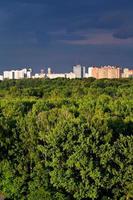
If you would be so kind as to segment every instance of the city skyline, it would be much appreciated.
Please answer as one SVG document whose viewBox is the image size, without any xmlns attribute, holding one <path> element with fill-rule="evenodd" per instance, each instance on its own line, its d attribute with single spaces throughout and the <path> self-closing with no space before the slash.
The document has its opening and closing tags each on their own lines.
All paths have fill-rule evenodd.
<svg viewBox="0 0 133 200">
<path fill-rule="evenodd" d="M 85 0 L 84 1 L 76 0 L 66 1 L 56 0 L 5 0 L 0 2 L 0 71 L 3 71 L 9 68 L 11 69 L 23 66 L 32 66 L 33 70 L 37 71 L 45 66 L 52 66 L 55 72 L 61 71 L 62 72 L 70 71 L 73 64 L 81 63 L 84 65 L 116 65 L 126 67 L 133 67 L 133 58 L 132 54 L 133 50 L 133 27 L 132 20 L 133 0 L 95 0 L 91 1 Z"/>
<path fill-rule="evenodd" d="M 87 68 L 91 67 L 95 67 L 102 68 L 100 67 L 110 66 L 117 67 L 122 69 L 127 68 L 131 70 L 133 70 L 133 64 L 130 66 L 126 65 L 120 66 L 122 65 L 113 64 L 115 65 L 108 64 L 110 63 L 106 64 L 106 63 L 101 65 L 99 64 L 96 65 L 94 64 L 91 65 L 87 64 L 76 63 L 71 66 L 67 66 L 69 67 L 65 70 L 56 68 L 56 66 L 45 65 L 39 66 L 36 68 L 32 67 L 34 66 L 29 65 L 17 66 L 18 65 L 14 66 L 7 66 L 3 67 L 4 70 L 1 69 L 3 68 L 0 68 L 0 74 L 4 72 L 2 71 L 18 70 L 21 70 L 22 68 L 26 69 L 30 69 L 31 68 L 34 73 L 42 72 L 40 71 L 43 70 L 44 72 L 48 72 L 46 71 L 50 68 L 52 71 L 52 73 L 68 73 L 68 71 L 71 72 L 73 67 L 76 66 L 80 65 L 81 66 Z"/>
<path fill-rule="evenodd" d="M 41 69 L 40 73 L 34 73 L 32 69 L 33 68 L 28 68 L 18 69 L 3 71 L 3 74 L 0 74 L 0 81 L 2 81 L 6 79 L 22 79 L 26 78 L 30 79 L 43 78 L 55 79 L 56 78 L 66 78 L 70 79 L 81 78 L 87 78 L 92 77 L 98 79 L 102 79 L 106 78 L 108 79 L 127 78 L 132 78 L 133 76 L 133 69 L 125 68 L 122 69 L 121 67 L 117 66 L 112 66 L 108 65 L 102 66 L 93 66 L 89 67 L 81 65 L 74 65 L 72 70 L 70 72 L 64 73 L 54 73 L 50 67 L 47 68 L 47 70 Z"/>
</svg>

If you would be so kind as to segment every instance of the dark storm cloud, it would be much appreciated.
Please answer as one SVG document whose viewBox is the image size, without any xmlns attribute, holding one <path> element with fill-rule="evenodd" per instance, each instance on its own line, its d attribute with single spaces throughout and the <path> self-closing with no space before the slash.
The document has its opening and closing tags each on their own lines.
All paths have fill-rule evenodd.
<svg viewBox="0 0 133 200">
<path fill-rule="evenodd" d="M 130 37 L 130 29 L 132 33 L 132 22 L 131 20 L 133 16 L 132 11 L 133 5 L 133 1 L 129 0 L 117 0 L 116 2 L 111 0 L 106 1 L 104 0 L 95 0 L 91 1 L 85 0 L 84 1 L 74 0 L 68 1 L 56 0 L 12 0 L 12 5 L 10 0 L 5 0 L 3 4 L 3 8 L 7 14 L 10 14 L 11 16 L 7 29 L 14 29 L 14 33 L 21 31 L 34 31 L 37 37 L 39 32 L 47 32 L 50 30 L 56 31 L 54 30 L 64 29 L 68 32 L 74 32 L 84 30 L 96 29 L 113 30 L 113 36 L 115 37 L 124 39 L 125 38 Z M 121 30 L 127 29 L 125 28 L 129 27 L 127 37 L 121 37 L 121 33 L 120 35 Z"/>
<path fill-rule="evenodd" d="M 6 54 L 9 59 L 8 63 L 12 62 L 13 64 L 15 59 L 12 55 L 10 51 L 16 52 L 18 48 L 21 49 L 20 53 L 24 59 L 28 62 L 29 58 L 34 61 L 33 63 L 45 62 L 47 54 L 47 63 L 50 62 L 61 65 L 59 58 L 62 62 L 62 64 L 66 62 L 69 63 L 69 57 L 73 56 L 70 60 L 78 61 L 77 54 L 84 58 L 84 60 L 89 60 L 86 51 L 91 51 L 93 44 L 97 54 L 100 50 L 99 45 L 103 45 L 103 49 L 110 48 L 110 52 L 114 50 L 114 45 L 120 46 L 132 44 L 133 32 L 133 26 L 132 22 L 133 14 L 133 0 L 66 0 L 4 0 L 0 2 L 0 40 L 1 52 L 4 52 L 0 55 L 0 59 L 3 64 L 7 63 L 5 59 Z M 18 56 L 15 62 L 23 64 L 22 60 Z M 90 45 L 89 49 L 82 48 L 82 52 L 80 52 L 81 46 Z M 29 54 L 26 53 L 26 49 L 29 49 Z M 91 55 L 91 57 L 95 57 L 95 55 Z M 112 56 L 110 60 L 114 60 Z M 38 53 L 35 54 L 36 50 L 36 48 Z M 45 54 L 46 51 L 50 53 Z M 126 51 L 125 56 L 128 55 Z"/>
</svg>

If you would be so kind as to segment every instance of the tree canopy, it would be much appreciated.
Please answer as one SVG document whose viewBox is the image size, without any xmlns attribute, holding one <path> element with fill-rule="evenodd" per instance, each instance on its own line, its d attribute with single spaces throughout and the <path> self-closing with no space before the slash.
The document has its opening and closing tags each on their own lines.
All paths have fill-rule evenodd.
<svg viewBox="0 0 133 200">
<path fill-rule="evenodd" d="M 69 80 L 60 78 L 54 80 L 44 79 L 7 80 L 0 82 L 0 197 L 3 196 L 8 200 L 105 200 L 133 200 L 133 79 L 94 80 L 94 78 Z"/>
</svg>

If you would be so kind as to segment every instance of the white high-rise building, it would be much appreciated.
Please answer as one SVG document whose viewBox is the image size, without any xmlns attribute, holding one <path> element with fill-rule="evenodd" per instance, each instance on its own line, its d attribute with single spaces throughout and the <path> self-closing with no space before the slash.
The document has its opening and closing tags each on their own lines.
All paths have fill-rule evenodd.
<svg viewBox="0 0 133 200">
<path fill-rule="evenodd" d="M 3 78 L 6 79 L 18 79 L 29 78 L 33 77 L 31 75 L 32 70 L 30 69 L 27 70 L 26 67 L 25 69 L 19 70 L 4 71 L 3 74 Z"/>
<path fill-rule="evenodd" d="M 75 65 L 77 66 L 73 66 L 73 73 L 75 74 L 75 78 L 83 78 L 83 70 L 81 65 Z"/>
<path fill-rule="evenodd" d="M 50 66 L 48 69 L 48 74 L 51 74 L 52 72 Z"/>
<path fill-rule="evenodd" d="M 75 74 L 75 78 L 86 78 L 86 67 L 85 66 L 77 65 L 75 66 L 73 66 L 73 73 Z"/>
<path fill-rule="evenodd" d="M 14 79 L 19 79 L 19 70 L 15 70 L 17 71 L 14 71 Z"/>
<path fill-rule="evenodd" d="M 27 79 L 28 78 L 32 78 L 32 72 L 28 70 L 26 74 Z"/>
<path fill-rule="evenodd" d="M 26 71 L 24 71 L 24 76 L 27 78 L 32 78 L 32 69 L 30 68 L 26 69 L 22 69 Z"/>
<path fill-rule="evenodd" d="M 3 74 L 4 79 L 9 79 L 9 71 L 4 71 Z"/>
<path fill-rule="evenodd" d="M 88 70 L 88 77 L 92 77 L 93 76 L 92 73 L 93 67 L 89 67 Z"/>
<path fill-rule="evenodd" d="M 10 70 L 8 74 L 9 78 L 10 79 L 14 79 L 15 75 L 15 71 L 13 70 L 11 70 L 11 72 Z"/>
<path fill-rule="evenodd" d="M 0 81 L 3 81 L 3 75 L 0 75 Z"/>
</svg>

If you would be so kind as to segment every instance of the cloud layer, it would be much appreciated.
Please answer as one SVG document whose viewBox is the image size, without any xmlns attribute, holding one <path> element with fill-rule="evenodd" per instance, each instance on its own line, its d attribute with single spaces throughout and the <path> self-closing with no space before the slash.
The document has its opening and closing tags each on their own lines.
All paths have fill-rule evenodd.
<svg viewBox="0 0 133 200">
<path fill-rule="evenodd" d="M 44 60 L 41 52 L 44 51 L 44 56 L 51 57 L 50 54 L 53 55 L 53 61 L 47 58 L 47 63 L 61 65 L 59 59 L 63 62 L 70 64 L 78 59 L 76 57 L 82 45 L 85 49 L 88 44 L 88 52 L 92 47 L 93 44 L 97 53 L 99 47 L 97 46 L 102 45 L 106 48 L 113 45 L 112 52 L 116 46 L 123 46 L 123 50 L 125 45 L 132 49 L 133 41 L 133 26 L 132 22 L 133 14 L 133 0 L 95 0 L 91 1 L 85 0 L 74 0 L 68 1 L 56 0 L 5 0 L 0 3 L 0 44 L 4 51 L 4 55 L 3 57 L 3 52 L 0 57 L 1 61 L 1 65 L 10 64 L 8 63 L 14 64 L 15 58 L 11 58 L 11 54 L 9 48 L 16 52 L 16 49 L 21 49 L 20 53 L 23 52 L 23 59 L 27 60 L 27 63 L 30 63 L 25 52 L 26 49 L 30 49 L 30 56 L 31 64 L 36 65 L 37 62 L 43 64 Z M 22 60 L 19 56 L 16 60 L 16 64 L 23 64 Z M 36 52 L 35 48 L 39 51 L 36 55 L 36 63 L 32 57 L 32 55 Z M 73 53 L 74 59 L 70 58 L 71 62 L 68 62 L 69 52 Z M 54 49 L 58 49 L 58 53 L 63 52 L 61 58 Z M 115 62 L 116 58 L 111 57 L 110 61 Z M 84 55 L 85 51 L 81 55 L 86 61 L 87 59 Z M 7 54 L 7 58 L 6 62 L 4 58 Z M 46 51 L 50 53 L 45 54 Z M 126 58 L 126 51 L 125 56 Z"/>
</svg>

